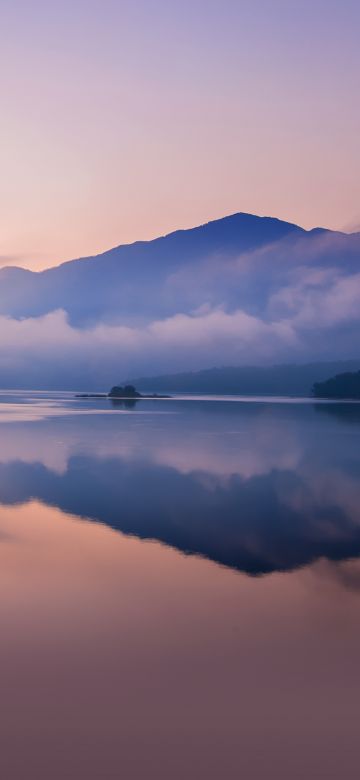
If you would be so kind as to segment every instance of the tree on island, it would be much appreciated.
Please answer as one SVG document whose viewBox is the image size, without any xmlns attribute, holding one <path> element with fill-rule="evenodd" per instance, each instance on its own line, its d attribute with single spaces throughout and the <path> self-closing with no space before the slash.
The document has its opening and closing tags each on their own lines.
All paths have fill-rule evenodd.
<svg viewBox="0 0 360 780">
<path fill-rule="evenodd" d="M 142 398 L 141 394 L 137 391 L 133 385 L 126 385 L 124 386 L 113 386 L 109 393 L 109 397 L 122 398 Z"/>
<path fill-rule="evenodd" d="M 75 397 L 84 399 L 89 398 L 109 398 L 112 400 L 119 400 L 124 399 L 128 400 L 147 399 L 167 399 L 171 396 L 155 394 L 142 394 L 136 390 L 136 388 L 130 384 L 123 386 L 113 386 L 109 392 L 110 393 L 86 393 L 76 394 Z"/>
</svg>

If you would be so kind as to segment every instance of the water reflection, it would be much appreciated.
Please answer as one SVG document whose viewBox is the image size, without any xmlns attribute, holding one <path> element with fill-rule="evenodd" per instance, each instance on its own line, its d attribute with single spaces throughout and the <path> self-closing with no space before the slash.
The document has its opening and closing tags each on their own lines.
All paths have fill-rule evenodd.
<svg viewBox="0 0 360 780">
<path fill-rule="evenodd" d="M 358 563 L 334 565 L 324 562 L 292 574 L 277 574 L 254 580 L 195 557 L 187 558 L 157 543 L 143 543 L 97 524 L 82 521 L 32 501 L 25 506 L 0 509 L 0 681 L 1 685 L 0 738 L 2 778 L 39 780 L 141 778 L 191 780 L 245 777 L 249 780 L 323 778 L 355 777 L 358 760 L 358 660 L 360 648 L 359 602 L 357 592 L 348 588 L 347 577 L 359 577 Z"/>
<path fill-rule="evenodd" d="M 360 403 L 333 402 L 328 404 L 321 404 L 315 405 L 316 411 L 321 414 L 327 414 L 337 418 L 343 424 L 349 423 L 352 425 L 360 425 Z"/>
<path fill-rule="evenodd" d="M 360 556 L 360 519 L 358 482 L 360 467 L 358 430 L 347 425 L 355 412 L 351 405 L 277 407 L 264 404 L 167 403 L 139 404 L 130 416 L 95 414 L 90 418 L 81 414 L 4 427 L 0 469 L 0 501 L 4 504 L 22 503 L 34 498 L 72 514 L 101 522 L 119 531 L 146 539 L 156 539 L 185 553 L 198 554 L 218 563 L 253 575 L 290 570 L 322 558 L 337 561 Z"/>
<path fill-rule="evenodd" d="M 159 780 L 277 779 L 286 780 L 357 778 L 358 772 L 359 674 L 360 630 L 359 489 L 359 429 L 331 414 L 319 414 L 315 408 L 291 406 L 206 404 L 140 404 L 133 410 L 83 407 L 80 414 L 70 399 L 60 399 L 47 409 L 42 398 L 40 419 L 18 410 L 15 421 L 0 425 L 0 768 L 5 780 L 102 780 L 155 778 Z"/>
<path fill-rule="evenodd" d="M 112 407 L 116 409 L 122 409 L 129 410 L 137 408 L 135 407 L 140 403 L 135 399 L 128 399 L 110 398 L 109 400 L 111 404 Z"/>
</svg>

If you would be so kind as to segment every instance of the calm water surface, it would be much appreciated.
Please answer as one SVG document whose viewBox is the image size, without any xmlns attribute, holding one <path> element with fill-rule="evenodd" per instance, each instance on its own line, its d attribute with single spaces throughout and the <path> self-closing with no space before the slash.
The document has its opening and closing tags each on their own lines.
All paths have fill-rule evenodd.
<svg viewBox="0 0 360 780">
<path fill-rule="evenodd" d="M 339 779 L 359 778 L 360 679 L 360 405 L 274 401 L 202 400 L 140 401 L 134 405 L 112 404 L 107 400 L 74 400 L 71 394 L 0 393 L 0 776 L 6 780 L 100 780 L 108 778 L 172 780 Z"/>
</svg>

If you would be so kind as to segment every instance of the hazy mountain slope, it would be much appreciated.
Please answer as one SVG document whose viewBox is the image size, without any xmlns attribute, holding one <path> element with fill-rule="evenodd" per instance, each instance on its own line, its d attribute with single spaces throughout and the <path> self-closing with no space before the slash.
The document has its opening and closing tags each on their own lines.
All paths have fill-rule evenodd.
<svg viewBox="0 0 360 780">
<path fill-rule="evenodd" d="M 293 395 L 310 396 L 312 387 L 315 382 L 322 382 L 332 375 L 346 371 L 356 371 L 360 369 L 360 358 L 356 360 L 323 362 L 299 365 L 293 364 L 276 365 L 267 367 L 247 366 L 214 368 L 191 372 L 186 372 L 150 377 L 139 377 L 127 380 L 142 391 L 217 394 Z"/>
<path fill-rule="evenodd" d="M 275 273 L 275 265 L 282 265 L 285 253 L 287 263 L 292 253 L 298 258 L 298 254 L 314 252 L 321 258 L 325 248 L 319 242 L 330 235 L 332 244 L 325 247 L 327 257 L 343 252 L 348 263 L 353 252 L 352 243 L 358 249 L 360 241 L 341 234 L 331 234 L 326 231 L 305 231 L 295 225 L 275 219 L 242 214 L 236 214 L 190 230 L 179 231 L 155 240 L 118 247 L 95 257 L 74 260 L 38 273 L 8 267 L 0 271 L 0 313 L 16 317 L 38 316 L 57 309 L 66 310 L 73 325 L 84 325 L 102 320 L 109 322 L 132 322 L 158 316 L 168 316 L 179 310 L 187 311 L 206 302 L 213 305 L 220 302 L 219 293 L 231 307 L 246 303 L 253 308 L 256 300 L 258 305 L 269 287 L 268 271 Z M 263 273 L 263 283 L 254 284 L 245 268 L 242 280 L 234 286 L 235 269 L 230 264 L 243 255 L 245 265 L 249 260 L 249 254 L 261 252 L 251 260 L 254 271 Z M 197 281 L 196 290 L 187 277 L 193 273 Z M 261 253 L 266 246 L 269 253 L 268 261 Z"/>
<path fill-rule="evenodd" d="M 12 267 L 0 270 L 0 387 L 56 387 L 106 389 L 125 376 L 151 376 L 156 374 L 205 368 L 210 365 L 267 366 L 284 363 L 350 359 L 358 354 L 360 325 L 360 234 L 349 235 L 320 229 L 308 231 L 287 222 L 244 214 L 236 214 L 190 230 L 179 231 L 158 239 L 115 248 L 98 256 L 71 261 L 39 273 Z"/>
</svg>

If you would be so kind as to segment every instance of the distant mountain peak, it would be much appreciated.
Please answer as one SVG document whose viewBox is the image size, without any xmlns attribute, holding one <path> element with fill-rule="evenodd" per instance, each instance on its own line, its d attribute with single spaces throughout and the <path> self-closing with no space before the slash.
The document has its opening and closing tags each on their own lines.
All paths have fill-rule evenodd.
<svg viewBox="0 0 360 780">
<path fill-rule="evenodd" d="M 157 238 L 116 247 L 96 256 L 78 258 L 36 273 L 16 267 L 0 269 L 0 314 L 18 318 L 37 317 L 59 309 L 66 311 L 71 324 L 84 327 L 102 322 L 125 325 L 170 317 L 177 313 L 188 314 L 205 304 L 211 307 L 221 306 L 230 312 L 237 308 L 261 317 L 270 291 L 274 293 L 291 267 L 317 264 L 334 267 L 341 263 L 342 269 L 359 267 L 359 236 L 336 233 L 320 228 L 308 231 L 297 225 L 271 216 L 261 216 L 243 212 L 237 212 L 192 228 L 179 230 Z M 242 257 L 244 269 L 251 262 L 251 273 L 235 273 L 235 264 L 239 267 Z M 327 237 L 326 243 L 318 240 L 324 233 Z"/>
</svg>

